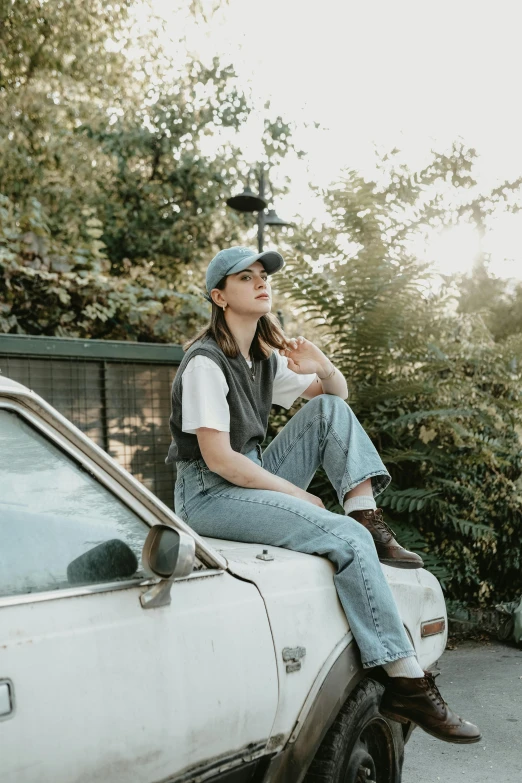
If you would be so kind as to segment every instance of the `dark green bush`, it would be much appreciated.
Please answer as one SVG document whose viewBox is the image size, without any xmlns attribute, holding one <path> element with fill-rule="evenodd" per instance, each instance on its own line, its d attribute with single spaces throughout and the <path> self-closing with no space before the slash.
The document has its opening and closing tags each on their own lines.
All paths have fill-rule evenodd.
<svg viewBox="0 0 522 783">
<path fill-rule="evenodd" d="M 386 186 L 366 181 L 353 172 L 324 196 L 332 219 L 327 225 L 295 232 L 294 255 L 277 287 L 300 312 L 312 338 L 342 370 L 350 385 L 350 403 L 379 451 L 392 476 L 392 483 L 379 500 L 401 543 L 423 552 L 428 567 L 440 578 L 451 599 L 483 602 L 511 598 L 520 592 L 522 573 L 520 542 L 522 535 L 522 475 L 520 378 L 509 345 L 495 343 L 480 318 L 457 313 L 452 300 L 411 253 L 408 237 L 422 226 L 443 218 L 439 198 L 426 199 L 425 188 L 439 179 L 447 179 L 448 172 L 464 177 L 471 164 L 464 150 L 456 149 L 452 157 L 436 156 L 426 171 L 410 176 L 393 170 Z M 312 488 L 333 508 L 337 501 L 323 474 L 317 474 Z M 273 432 L 285 422 L 284 414 L 275 416 Z"/>
</svg>

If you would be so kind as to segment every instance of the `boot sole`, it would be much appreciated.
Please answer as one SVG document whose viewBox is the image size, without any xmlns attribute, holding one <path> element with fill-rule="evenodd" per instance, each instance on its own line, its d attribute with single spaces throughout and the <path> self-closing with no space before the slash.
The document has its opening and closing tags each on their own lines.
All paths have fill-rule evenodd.
<svg viewBox="0 0 522 783">
<path fill-rule="evenodd" d="M 416 569 L 424 567 L 424 563 L 413 563 L 409 561 L 403 561 L 391 559 L 383 559 L 379 558 L 380 562 L 386 565 L 404 569 Z"/>
<path fill-rule="evenodd" d="M 402 724 L 410 724 L 419 728 L 439 740 L 454 744 L 473 744 L 482 741 L 482 733 L 478 737 L 468 738 L 451 738 L 442 736 L 429 729 L 424 727 L 412 720 L 410 720 L 400 715 L 380 709 L 380 711 L 383 716 L 393 720 Z"/>
</svg>

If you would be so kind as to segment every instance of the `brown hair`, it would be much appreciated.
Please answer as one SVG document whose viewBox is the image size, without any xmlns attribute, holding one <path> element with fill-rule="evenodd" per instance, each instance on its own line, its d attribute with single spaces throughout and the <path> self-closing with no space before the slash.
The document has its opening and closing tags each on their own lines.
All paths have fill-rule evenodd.
<svg viewBox="0 0 522 783">
<path fill-rule="evenodd" d="M 259 318 L 250 351 L 253 359 L 260 360 L 268 358 L 271 353 L 270 348 L 277 349 L 286 348 L 286 338 L 279 321 L 273 314 L 267 313 Z M 228 327 L 223 310 L 212 301 L 211 319 L 209 324 L 201 330 L 198 334 L 183 345 L 184 352 L 197 341 L 205 337 L 212 337 L 226 356 L 234 359 L 240 352 L 238 344 Z M 225 277 L 214 287 L 221 290 L 225 288 L 227 278 Z"/>
</svg>

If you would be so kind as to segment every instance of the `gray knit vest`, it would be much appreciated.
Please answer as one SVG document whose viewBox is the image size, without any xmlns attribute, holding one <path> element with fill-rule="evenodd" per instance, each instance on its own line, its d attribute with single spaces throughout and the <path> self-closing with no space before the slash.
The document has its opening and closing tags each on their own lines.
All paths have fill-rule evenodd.
<svg viewBox="0 0 522 783">
<path fill-rule="evenodd" d="M 201 454 L 196 436 L 182 431 L 182 375 L 187 364 L 194 356 L 201 355 L 207 356 L 215 362 L 223 372 L 229 389 L 227 399 L 230 409 L 230 443 L 234 451 L 245 454 L 258 447 L 265 438 L 271 405 L 273 382 L 277 366 L 277 357 L 275 353 L 265 360 L 255 360 L 255 381 L 245 358 L 240 354 L 234 358 L 226 357 L 213 338 L 205 337 L 192 345 L 185 354 L 175 376 L 172 388 L 172 413 L 170 417 L 170 426 L 172 441 L 166 460 L 167 463 L 201 458 Z"/>
</svg>

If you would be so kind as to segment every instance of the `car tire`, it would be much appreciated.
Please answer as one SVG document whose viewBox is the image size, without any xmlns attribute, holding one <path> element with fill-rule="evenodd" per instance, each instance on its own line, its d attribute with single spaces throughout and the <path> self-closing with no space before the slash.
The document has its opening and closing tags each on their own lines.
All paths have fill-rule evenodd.
<svg viewBox="0 0 522 783">
<path fill-rule="evenodd" d="M 402 776 L 402 768 L 404 753 L 404 738 L 401 725 L 382 716 L 378 710 L 384 687 L 373 679 L 365 679 L 357 687 L 343 706 L 329 729 L 308 770 L 303 783 L 400 783 Z"/>
</svg>

